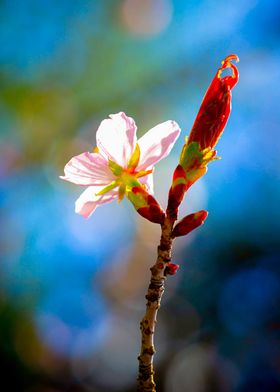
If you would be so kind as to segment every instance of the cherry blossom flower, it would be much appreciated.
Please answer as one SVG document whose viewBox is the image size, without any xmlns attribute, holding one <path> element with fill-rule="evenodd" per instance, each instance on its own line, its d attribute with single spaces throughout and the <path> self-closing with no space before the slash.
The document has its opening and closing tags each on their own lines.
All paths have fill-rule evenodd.
<svg viewBox="0 0 280 392">
<path fill-rule="evenodd" d="M 125 194 L 135 188 L 140 186 L 150 193 L 153 193 L 153 181 L 152 174 L 154 165 L 169 154 L 180 133 L 180 129 L 178 125 L 175 121 L 167 121 L 152 128 L 137 141 L 136 134 L 137 128 L 133 119 L 122 112 L 108 116 L 111 117 L 102 121 L 96 133 L 96 142 L 97 146 L 93 152 L 85 152 L 72 158 L 66 165 L 64 170 L 65 175 L 60 178 L 78 185 L 87 186 L 85 190 L 77 200 L 75 206 L 75 211 L 85 217 L 89 217 L 95 210 L 99 206 L 110 202 L 116 199 L 122 200 Z"/>
</svg>

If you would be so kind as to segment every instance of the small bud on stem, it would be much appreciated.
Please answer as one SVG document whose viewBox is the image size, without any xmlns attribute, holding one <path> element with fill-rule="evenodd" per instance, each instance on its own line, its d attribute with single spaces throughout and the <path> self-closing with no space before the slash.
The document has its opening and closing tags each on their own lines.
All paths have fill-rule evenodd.
<svg viewBox="0 0 280 392">
<path fill-rule="evenodd" d="M 179 265 L 177 264 L 169 263 L 166 267 L 164 273 L 165 277 L 167 275 L 175 275 L 178 269 L 179 269 Z"/>
<path fill-rule="evenodd" d="M 187 235 L 188 234 L 195 229 L 200 226 L 204 223 L 208 215 L 208 211 L 202 210 L 195 213 L 189 215 L 185 217 L 177 223 L 172 232 L 172 236 L 173 238 Z"/>
</svg>

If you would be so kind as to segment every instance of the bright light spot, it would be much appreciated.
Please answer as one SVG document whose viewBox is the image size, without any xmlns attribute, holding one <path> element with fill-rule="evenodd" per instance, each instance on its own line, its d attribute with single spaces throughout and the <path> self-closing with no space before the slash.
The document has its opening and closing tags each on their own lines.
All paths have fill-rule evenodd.
<svg viewBox="0 0 280 392">
<path fill-rule="evenodd" d="M 148 36 L 159 34 L 161 32 L 167 27 L 171 20 L 173 11 L 171 1 L 167 0 L 124 0 L 121 6 L 121 19 L 126 28 L 131 32 L 137 35 Z"/>
<path fill-rule="evenodd" d="M 166 381 L 165 388 L 170 392 L 183 392 L 187 391 L 198 392 L 202 392 L 208 390 L 221 390 L 225 391 L 232 390 L 232 388 L 235 384 L 238 377 L 238 372 L 232 363 L 219 357 L 214 346 L 209 344 L 194 344 L 180 351 L 171 362 L 166 374 Z"/>
</svg>

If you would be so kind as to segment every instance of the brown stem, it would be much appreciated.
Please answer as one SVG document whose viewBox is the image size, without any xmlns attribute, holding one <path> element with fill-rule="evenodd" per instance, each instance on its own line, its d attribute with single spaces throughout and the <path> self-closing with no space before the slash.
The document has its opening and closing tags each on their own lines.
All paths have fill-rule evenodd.
<svg viewBox="0 0 280 392">
<path fill-rule="evenodd" d="M 171 254 L 173 238 L 172 237 L 172 230 L 176 219 L 168 214 L 161 227 L 162 230 L 160 244 L 158 247 L 157 258 L 156 263 L 151 268 L 151 278 L 146 297 L 147 301 L 146 306 L 146 312 L 140 323 L 141 337 L 141 351 L 138 358 L 139 362 L 139 367 L 137 391 L 140 392 L 156 392 L 156 385 L 154 381 L 153 358 L 155 352 L 154 343 L 154 334 L 155 332 L 157 312 L 160 307 L 161 300 L 164 290 L 165 278 L 165 268 L 171 260 Z"/>
</svg>

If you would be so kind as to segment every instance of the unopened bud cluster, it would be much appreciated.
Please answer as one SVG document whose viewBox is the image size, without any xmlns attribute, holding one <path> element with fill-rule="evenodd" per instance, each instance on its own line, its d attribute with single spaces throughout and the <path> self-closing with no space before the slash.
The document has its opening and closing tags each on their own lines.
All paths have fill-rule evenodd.
<svg viewBox="0 0 280 392">
<path fill-rule="evenodd" d="M 238 71 L 235 65 L 230 62 L 233 60 L 238 61 L 237 55 L 229 55 L 222 63 L 215 76 L 206 93 L 197 116 L 192 127 L 191 132 L 184 145 L 180 157 L 179 164 L 174 171 L 172 185 L 170 189 L 168 202 L 167 213 L 172 219 L 177 219 L 178 208 L 182 201 L 187 190 L 201 177 L 206 173 L 208 163 L 215 160 L 220 159 L 216 156 L 216 152 L 213 148 L 218 141 L 226 125 L 231 109 L 231 90 L 238 81 Z M 226 68 L 230 68 L 233 74 L 221 78 L 221 73 Z"/>
<path fill-rule="evenodd" d="M 231 109 L 231 90 L 238 81 L 238 71 L 232 60 L 238 61 L 237 55 L 229 55 L 222 63 L 216 74 L 205 95 L 189 136 L 186 140 L 181 152 L 179 162 L 173 174 L 172 183 L 169 193 L 166 214 L 153 196 L 149 194 L 144 186 L 133 186 L 126 191 L 127 197 L 132 203 L 139 214 L 153 223 L 164 224 L 166 219 L 173 224 L 177 221 L 178 215 L 178 210 L 188 189 L 201 177 L 207 172 L 207 164 L 218 159 L 214 147 L 218 141 L 226 125 Z M 175 224 L 170 237 L 174 238 L 186 235 L 203 224 L 208 215 L 208 211 L 202 210 L 186 216 Z M 168 263 L 164 268 L 164 275 L 174 275 L 179 267 L 177 264 Z M 222 71 L 228 67 L 232 74 L 222 77 Z"/>
</svg>

